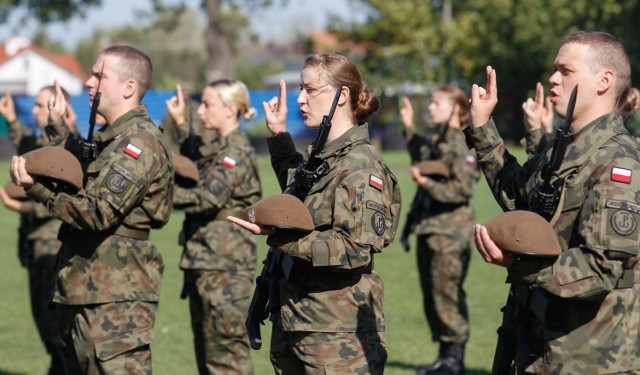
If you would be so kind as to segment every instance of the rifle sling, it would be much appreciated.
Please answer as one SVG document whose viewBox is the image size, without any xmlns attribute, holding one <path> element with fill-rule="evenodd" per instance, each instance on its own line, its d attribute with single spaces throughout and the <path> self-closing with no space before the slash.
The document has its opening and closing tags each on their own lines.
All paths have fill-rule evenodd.
<svg viewBox="0 0 640 375">
<path fill-rule="evenodd" d="M 585 153 L 575 160 L 569 162 L 561 165 L 562 169 L 553 173 L 558 176 L 563 175 L 566 171 L 570 171 L 564 178 L 566 183 L 568 177 L 580 172 L 584 163 L 608 141 L 617 135 L 617 133 L 613 133 L 610 137 L 605 137 L 599 140 Z M 560 192 L 559 200 L 553 216 L 549 221 L 552 226 L 553 226 L 560 216 L 565 201 L 566 189 L 563 188 Z"/>
</svg>

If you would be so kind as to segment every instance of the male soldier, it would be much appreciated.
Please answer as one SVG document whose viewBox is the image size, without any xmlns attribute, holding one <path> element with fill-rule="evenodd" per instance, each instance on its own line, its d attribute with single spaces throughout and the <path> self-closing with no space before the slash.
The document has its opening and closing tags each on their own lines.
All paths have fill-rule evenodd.
<svg viewBox="0 0 640 375">
<path fill-rule="evenodd" d="M 51 216 L 45 206 L 30 200 L 26 201 L 15 199 L 6 193 L 4 189 L 0 187 L 0 199 L 5 207 L 20 214 L 18 254 L 21 263 L 28 271 L 31 310 L 41 339 L 51 358 L 49 374 L 58 374 L 63 373 L 59 336 L 55 309 L 50 307 L 50 297 L 54 288 L 55 276 L 54 272 L 56 255 L 61 247 L 57 237 L 61 222 Z M 8 121 L 10 138 L 18 153 L 22 154 L 50 143 L 49 135 L 57 130 L 47 126 L 49 113 L 47 104 L 49 97 L 55 94 L 55 86 L 46 86 L 36 95 L 32 112 L 36 124 L 40 130 L 40 136 L 36 136 L 32 131 L 18 119 L 12 96 L 8 89 L 0 103 L 0 114 Z M 64 116 L 67 123 L 73 127 L 74 119 L 72 108 L 68 106 Z M 63 89 L 62 94 L 68 99 L 68 94 Z"/>
<path fill-rule="evenodd" d="M 140 102 L 152 80 L 152 61 L 142 52 L 130 46 L 111 46 L 101 52 L 86 83 L 91 101 L 96 100 L 98 89 L 102 96 L 97 110 L 107 123 L 95 136 L 97 157 L 86 166 L 84 187 L 74 195 L 54 191 L 31 177 L 25 170 L 25 158 L 17 157 L 12 158 L 11 174 L 14 182 L 24 187 L 29 196 L 47 206 L 51 214 L 64 222 L 60 232 L 62 247 L 59 258 L 53 302 L 57 303 L 65 371 L 69 373 L 151 373 L 151 357 L 150 344 L 153 338 L 152 330 L 157 311 L 163 267 L 162 257 L 154 245 L 148 240 L 149 230 L 160 228 L 168 221 L 172 202 L 173 166 L 159 130 L 154 126 Z M 53 123 L 58 120 L 64 100 L 59 94 L 50 104 Z"/>
<path fill-rule="evenodd" d="M 524 284 L 539 292 L 536 299 L 531 301 L 531 320 L 523 326 L 530 338 L 516 348 L 516 365 L 519 373 L 585 374 L 590 373 L 636 373 L 640 370 L 639 339 L 640 301 L 638 297 L 638 250 L 640 211 L 640 162 L 639 145 L 624 127 L 618 110 L 624 106 L 630 86 L 630 63 L 621 41 L 604 32 L 582 31 L 567 36 L 555 59 L 554 74 L 550 77 L 552 102 L 559 117 L 567 116 L 570 93 L 579 84 L 574 112 L 570 120 L 571 139 L 561 165 L 551 178 L 551 186 L 558 195 L 555 211 L 548 217 L 562 246 L 562 253 L 552 260 L 523 256 L 515 256 L 501 250 L 490 237 L 485 226 L 474 225 L 475 242 L 485 261 L 507 267 L 510 282 Z M 479 156 L 479 162 L 496 198 L 505 210 L 525 209 L 533 211 L 540 200 L 541 176 L 552 152 L 551 145 L 521 166 L 505 149 L 490 116 L 497 102 L 496 71 L 487 66 L 487 90 L 472 86 L 471 122 L 473 129 L 470 134 Z"/>
</svg>

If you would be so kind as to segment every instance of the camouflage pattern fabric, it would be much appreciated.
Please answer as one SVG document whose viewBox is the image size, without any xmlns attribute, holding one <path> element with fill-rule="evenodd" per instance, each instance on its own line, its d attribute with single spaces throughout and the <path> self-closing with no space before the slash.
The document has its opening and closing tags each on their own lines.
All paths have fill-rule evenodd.
<svg viewBox="0 0 640 375">
<path fill-rule="evenodd" d="M 549 140 L 543 129 L 539 128 L 540 129 L 535 129 L 526 131 L 524 136 L 520 143 L 525 149 L 528 158 L 530 159 L 538 153 L 544 150 Z"/>
<path fill-rule="evenodd" d="M 353 128 L 326 145 L 319 153 L 320 158 L 326 161 L 329 171 L 313 185 L 305 201 L 317 229 L 307 234 L 281 231 L 269 236 L 267 243 L 295 260 L 299 276 L 288 280 L 283 276 L 279 281 L 281 306 L 277 324 L 289 335 L 305 332 L 346 333 L 356 342 L 358 332 L 384 332 L 386 328 L 383 310 L 384 289 L 382 279 L 373 266 L 373 257 L 393 241 L 397 228 L 401 206 L 401 197 L 396 178 L 370 142 L 368 126 L 364 124 Z M 285 168 L 289 173 L 289 185 L 295 172 L 296 162 L 303 161 L 296 154 L 290 134 L 269 139 L 272 164 L 277 175 L 283 175 Z M 351 360 L 354 368 L 366 365 L 367 358 L 362 356 Z M 383 342 L 379 341 L 377 350 L 384 351 Z M 345 351 L 335 355 L 348 356 Z M 332 354 L 331 361 L 339 360 Z M 272 362 L 277 371 L 277 363 Z"/>
<path fill-rule="evenodd" d="M 136 301 L 157 302 L 159 298 L 163 267 L 162 255 L 147 238 L 149 230 L 161 228 L 169 219 L 173 194 L 172 190 L 174 173 L 170 155 L 163 144 L 162 135 L 149 119 L 144 106 L 139 106 L 97 132 L 95 138 L 98 149 L 98 157 L 87 166 L 85 187 L 74 196 L 52 191 L 38 182 L 26 192 L 37 202 L 43 202 L 53 216 L 65 222 L 60 231 L 60 238 L 63 244 L 59 257 L 56 286 L 53 298 L 54 302 L 67 305 L 89 305 L 116 302 Z M 73 336 L 84 336 L 83 326 L 77 326 L 73 332 Z M 140 336 L 131 330 L 129 340 L 136 341 Z M 65 358 L 65 365 L 75 361 L 75 356 Z M 72 343 L 65 341 L 68 355 Z M 99 361 L 108 361 L 112 359 L 109 355 Z M 93 350 L 75 347 L 76 351 Z"/>
<path fill-rule="evenodd" d="M 228 374 L 249 375 L 254 373 L 252 366 L 245 322 L 250 301 L 248 297 L 255 273 L 249 272 L 229 272 L 185 270 L 185 281 L 186 291 L 189 298 L 189 304 L 197 365 L 199 374 Z"/>
<path fill-rule="evenodd" d="M 468 308 L 463 284 L 466 277 L 469 265 L 471 249 L 471 228 L 465 233 L 461 233 L 462 237 L 455 238 L 448 235 L 431 234 L 418 236 L 417 256 L 420 284 L 423 296 L 423 306 L 431 332 L 432 341 L 460 344 L 465 344 L 469 336 Z"/>
<path fill-rule="evenodd" d="M 276 374 L 305 374 L 309 375 L 346 374 L 379 375 L 383 374 L 387 357 L 385 332 L 332 333 L 318 332 L 284 332 L 278 323 L 274 322 L 271 339 L 271 347 L 270 358 Z"/>
<path fill-rule="evenodd" d="M 159 305 L 155 302 L 129 301 L 92 305 L 57 305 L 60 324 L 60 330 L 63 341 L 62 349 L 65 360 L 65 374 L 152 374 L 152 366 L 150 344 L 154 338 L 153 327 Z M 82 332 L 81 336 L 76 332 Z"/>
<path fill-rule="evenodd" d="M 430 178 L 421 188 L 427 192 L 431 198 L 429 210 L 423 213 L 423 217 L 416 225 L 414 231 L 416 235 L 437 234 L 442 234 L 461 239 L 462 242 L 468 241 L 468 233 L 475 222 L 475 215 L 472 207 L 469 202 L 474 193 L 476 184 L 480 174 L 477 166 L 475 152 L 468 149 L 465 140 L 464 135 L 460 129 L 449 128 L 443 141 L 438 146 L 442 155 L 440 161 L 447 165 L 451 171 L 449 180 L 439 181 Z M 426 146 L 422 152 L 422 160 L 428 160 L 430 156 Z M 431 141 L 435 143 L 436 134 Z"/>
<path fill-rule="evenodd" d="M 62 222 L 52 217 L 44 205 L 31 201 L 23 201 L 20 210 L 20 217 L 18 255 L 22 265 L 26 267 L 28 274 L 31 311 L 41 340 L 44 344 L 46 350 L 51 356 L 60 357 L 60 340 L 56 312 L 50 305 L 50 299 L 55 283 L 55 267 L 56 257 L 61 245 L 57 237 Z M 30 129 L 17 119 L 9 124 L 9 136 L 14 147 L 23 153 L 50 144 L 45 132 L 41 137 L 36 137 Z"/>
<path fill-rule="evenodd" d="M 558 173 L 552 179 L 552 183 L 563 184 L 559 205 L 551 221 L 564 252 L 553 262 L 519 257 L 509 269 L 509 281 L 514 282 L 539 285 L 545 292 L 549 304 L 547 318 L 534 319 L 531 325 L 532 343 L 540 356 L 525 370 L 529 373 L 545 373 L 564 374 L 587 373 L 599 374 L 640 372 L 640 348 L 637 344 L 640 339 L 637 323 L 640 319 L 639 280 L 640 263 L 636 262 L 638 252 L 640 209 L 640 163 L 639 146 L 624 127 L 621 117 L 613 113 L 595 120 L 574 135 Z M 507 152 L 491 120 L 486 126 L 474 129 L 471 134 L 479 154 L 479 162 L 497 200 L 505 210 L 528 209 L 529 196 L 541 180 L 540 174 L 551 153 L 550 148 L 538 154 L 520 167 L 514 157 Z"/>
<path fill-rule="evenodd" d="M 470 202 L 474 193 L 479 174 L 474 151 L 468 149 L 462 130 L 449 127 L 442 142 L 438 143 L 442 161 L 450 171 L 450 178 L 442 181 L 429 178 L 425 184 L 419 187 L 427 192 L 430 203 L 413 230 L 417 235 L 417 260 L 423 299 L 423 306 L 431 332 L 433 341 L 461 344 L 467 343 L 469 333 L 468 312 L 463 284 L 466 277 L 469 264 L 471 248 L 471 228 L 475 221 L 475 214 Z M 431 157 L 429 147 L 424 147 L 420 149 L 422 160 L 427 160 Z M 434 134 L 430 141 L 435 144 L 438 135 Z M 411 133 L 407 131 L 407 136 L 412 137 Z"/>
<path fill-rule="evenodd" d="M 176 188 L 174 206 L 187 212 L 182 234 L 184 249 L 179 267 L 185 271 L 185 288 L 190 301 L 191 320 L 199 374 L 252 374 L 248 337 L 244 323 L 247 317 L 250 293 L 256 266 L 256 244 L 255 236 L 224 219 L 229 215 L 243 217 L 243 210 L 261 199 L 261 187 L 254 150 L 245 134 L 239 129 L 202 148 L 203 156 L 197 163 L 200 174 L 200 180 L 195 188 Z"/>
<path fill-rule="evenodd" d="M 200 174 L 200 180 L 197 187 L 188 189 L 177 187 L 174 197 L 174 208 L 185 210 L 186 218 L 183 228 L 183 236 L 186 242 L 180 263 L 180 269 L 214 270 L 232 272 L 256 271 L 256 249 L 255 236 L 231 223 L 225 219 L 227 213 L 244 218 L 243 210 L 261 199 L 261 187 L 254 150 L 245 134 L 239 128 L 225 137 L 212 143 L 205 148 L 205 155 L 197 163 Z"/>
</svg>

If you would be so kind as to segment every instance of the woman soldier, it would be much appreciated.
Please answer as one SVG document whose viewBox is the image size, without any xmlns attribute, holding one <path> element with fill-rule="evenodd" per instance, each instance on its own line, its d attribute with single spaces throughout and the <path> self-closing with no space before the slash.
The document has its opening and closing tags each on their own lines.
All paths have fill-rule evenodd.
<svg viewBox="0 0 640 375">
<path fill-rule="evenodd" d="M 268 228 L 234 218 L 230 219 L 256 234 L 270 234 L 266 243 L 283 254 L 284 271 L 279 281 L 279 311 L 274 314 L 270 359 L 277 374 L 361 373 L 382 374 L 387 357 L 383 305 L 383 283 L 373 264 L 374 255 L 392 242 L 395 236 L 401 203 L 400 193 L 396 178 L 370 141 L 366 119 L 380 107 L 380 101 L 368 90 L 355 65 L 349 58 L 337 53 L 311 55 L 305 61 L 301 75 L 300 93 L 297 100 L 306 127 L 318 128 L 337 96 L 337 104 L 326 144 L 318 152 L 324 171 L 313 184 L 304 202 L 310 211 L 316 229 L 306 233 Z M 273 135 L 268 141 L 272 164 L 284 191 L 289 193 L 294 181 L 294 171 L 308 160 L 309 150 L 304 156 L 296 152 L 291 136 L 286 130 L 286 86 L 280 82 L 280 97 L 263 104 L 268 127 Z"/>
<path fill-rule="evenodd" d="M 256 261 L 256 246 L 254 237 L 225 220 L 228 215 L 242 216 L 242 210 L 261 199 L 261 189 L 254 149 L 240 127 L 240 117 L 249 120 L 256 114 L 255 108 L 249 108 L 249 95 L 246 86 L 238 80 L 218 80 L 211 83 L 204 89 L 198 114 L 206 129 L 214 130 L 218 136 L 215 141 L 200 148 L 202 156 L 197 162 L 199 180 L 194 188 L 176 187 L 173 206 L 186 212 L 181 238 L 184 242 L 184 249 L 180 264 L 185 276 L 183 298 L 189 297 L 191 318 L 197 364 L 200 374 L 249 374 L 253 372 L 245 326 Z M 176 97 L 177 108 L 185 102 Z"/>
<path fill-rule="evenodd" d="M 415 133 L 411 103 L 407 98 L 403 98 L 404 106 L 401 110 L 401 116 L 404 124 L 409 145 L 423 144 L 411 151 L 413 161 L 438 160 L 448 172 L 448 178 L 421 174 L 418 167 L 412 168 L 412 176 L 428 203 L 423 207 L 415 224 L 414 231 L 417 235 L 417 260 L 423 299 L 423 306 L 431 332 L 432 340 L 439 343 L 439 356 L 431 365 L 418 368 L 417 374 L 464 374 L 464 348 L 469 336 L 468 311 L 463 284 L 468 270 L 471 248 L 471 231 L 475 218 L 474 210 L 470 203 L 479 175 L 474 152 L 468 149 L 461 127 L 468 121 L 468 98 L 461 89 L 450 86 L 443 86 L 436 90 L 428 107 L 430 118 L 442 129 L 429 140 Z M 421 137 L 425 142 L 415 141 Z"/>
</svg>

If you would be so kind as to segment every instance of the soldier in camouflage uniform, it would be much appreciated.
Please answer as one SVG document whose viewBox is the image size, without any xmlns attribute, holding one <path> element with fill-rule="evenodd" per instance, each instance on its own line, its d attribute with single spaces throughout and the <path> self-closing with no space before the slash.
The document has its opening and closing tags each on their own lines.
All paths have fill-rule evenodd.
<svg viewBox="0 0 640 375">
<path fill-rule="evenodd" d="M 163 268 L 162 256 L 148 238 L 150 229 L 160 229 L 169 219 L 172 201 L 173 167 L 170 154 L 163 144 L 162 134 L 152 123 L 140 102 L 152 80 L 152 67 L 149 58 L 139 50 L 128 46 L 111 46 L 102 51 L 92 69 L 92 76 L 86 83 L 91 101 L 95 99 L 98 82 L 102 96 L 98 111 L 108 123 L 95 134 L 98 156 L 86 167 L 84 187 L 74 195 L 58 192 L 32 178 L 26 173 L 24 157 L 13 157 L 11 170 L 14 183 L 24 187 L 30 197 L 45 204 L 53 216 L 63 221 L 60 233 L 61 244 L 53 302 L 57 303 L 65 371 L 73 374 L 118 373 L 151 373 L 151 344 L 158 305 Z M 61 120 L 55 115 L 64 104 L 64 99 L 57 94 L 51 106 L 52 122 Z"/>
<path fill-rule="evenodd" d="M 314 183 L 305 201 L 315 225 L 313 232 L 279 231 L 270 235 L 267 242 L 272 248 L 285 254 L 283 264 L 285 271 L 279 281 L 279 296 L 270 296 L 271 301 L 279 300 L 280 311 L 274 314 L 271 342 L 271 362 L 277 374 L 302 374 L 353 373 L 382 374 L 387 357 L 383 305 L 384 291 L 382 279 L 374 267 L 373 258 L 394 240 L 401 206 L 400 191 L 395 177 L 370 141 L 366 119 L 379 108 L 379 101 L 365 86 L 354 63 L 343 55 L 332 53 L 311 56 L 306 59 L 301 76 L 301 90 L 298 101 L 306 127 L 318 127 L 330 108 L 339 87 L 343 84 L 327 142 L 318 155 L 326 164 L 327 172 Z M 291 136 L 286 131 L 286 86 L 280 82 L 280 97 L 263 104 L 269 129 L 275 136 L 268 139 L 272 163 L 282 187 L 287 193 L 293 181 L 294 171 L 310 156 L 297 153 Z M 231 219 L 258 234 L 273 232 L 246 221 Z"/>
<path fill-rule="evenodd" d="M 441 127 L 443 134 L 435 134 L 418 149 L 419 154 L 412 157 L 415 161 L 430 160 L 434 158 L 433 153 L 439 154 L 436 158 L 447 166 L 450 173 L 449 179 L 439 180 L 421 175 L 416 167 L 411 169 L 412 176 L 419 189 L 423 189 L 424 204 L 414 230 L 417 236 L 417 259 L 425 313 L 430 327 L 432 340 L 439 343 L 439 356 L 431 365 L 417 369 L 417 374 L 464 374 L 464 349 L 469 336 L 468 311 L 463 283 L 466 277 L 469 264 L 471 248 L 471 229 L 475 221 L 474 210 L 470 203 L 479 175 L 474 152 L 468 149 L 462 129 L 468 120 L 467 97 L 461 89 L 450 86 L 443 86 L 436 90 L 428 107 L 431 119 Z M 423 137 L 415 132 L 413 110 L 409 98 L 403 98 L 404 106 L 400 112 L 409 146 L 416 143 L 415 137 Z"/>
<path fill-rule="evenodd" d="M 189 188 L 177 187 L 174 196 L 174 207 L 185 211 L 186 215 L 181 236 L 184 246 L 180 267 L 185 273 L 184 297 L 189 296 L 192 329 L 199 374 L 253 374 L 248 338 L 245 324 L 256 263 L 256 244 L 254 236 L 224 219 L 230 215 L 242 217 L 244 209 L 261 199 L 261 187 L 254 149 L 240 127 L 240 117 L 249 120 L 257 113 L 255 109 L 249 107 L 249 95 L 246 86 L 238 80 L 218 80 L 209 84 L 204 90 L 198 114 L 206 130 L 217 132 L 217 140 L 200 148 L 202 156 L 197 162 L 200 178 L 196 187 Z M 181 97 L 170 107 L 178 113 L 183 113 L 184 101 Z"/>
<path fill-rule="evenodd" d="M 0 198 L 4 206 L 20 214 L 18 253 L 21 264 L 28 270 L 31 309 L 40 337 L 51 358 L 49 374 L 59 374 L 63 373 L 57 322 L 55 309 L 50 306 L 50 297 L 54 288 L 55 274 L 55 259 L 61 245 L 57 237 L 62 222 L 52 217 L 45 206 L 31 200 L 23 201 L 12 199 L 0 187 Z M 47 103 L 50 96 L 55 95 L 55 86 L 46 86 L 39 91 L 35 98 L 32 113 L 40 132 L 39 137 L 17 117 L 12 96 L 8 90 L 0 102 L 0 113 L 8 122 L 10 140 L 20 155 L 37 148 L 50 144 L 60 130 L 48 125 L 49 110 Z M 67 124 L 74 129 L 75 114 L 69 105 L 64 115 Z M 67 91 L 62 90 L 63 95 L 68 99 Z"/>
<path fill-rule="evenodd" d="M 579 83 L 577 99 L 571 123 L 572 140 L 568 146 L 561 166 L 552 177 L 553 186 L 561 186 L 558 205 L 550 221 L 557 235 L 563 251 L 557 258 L 547 259 L 512 255 L 499 249 L 489 236 L 484 226 L 474 225 L 474 235 L 477 247 L 485 261 L 507 267 L 510 282 L 538 286 L 543 298 L 536 300 L 530 323 L 524 327 L 532 339 L 517 348 L 517 355 L 530 355 L 531 360 L 517 363 L 518 373 L 581 374 L 640 373 L 640 332 L 637 327 L 640 316 L 640 265 L 637 261 L 640 217 L 640 160 L 639 145 L 624 127 L 619 108 L 637 107 L 637 103 L 626 102 L 631 80 L 629 61 L 621 41 L 608 34 L 599 32 L 577 32 L 566 37 L 554 62 L 555 72 L 550 78 L 552 102 L 559 117 L 566 117 L 570 92 Z M 549 160 L 552 149 L 548 147 L 521 166 L 506 150 L 490 116 L 497 102 L 496 71 L 487 66 L 487 89 L 473 85 L 472 93 L 471 117 L 473 129 L 471 133 L 478 155 L 479 162 L 496 198 L 504 210 L 529 209 L 537 186 L 541 185 L 541 171 Z M 532 348 L 525 353 L 527 343 Z"/>
</svg>

